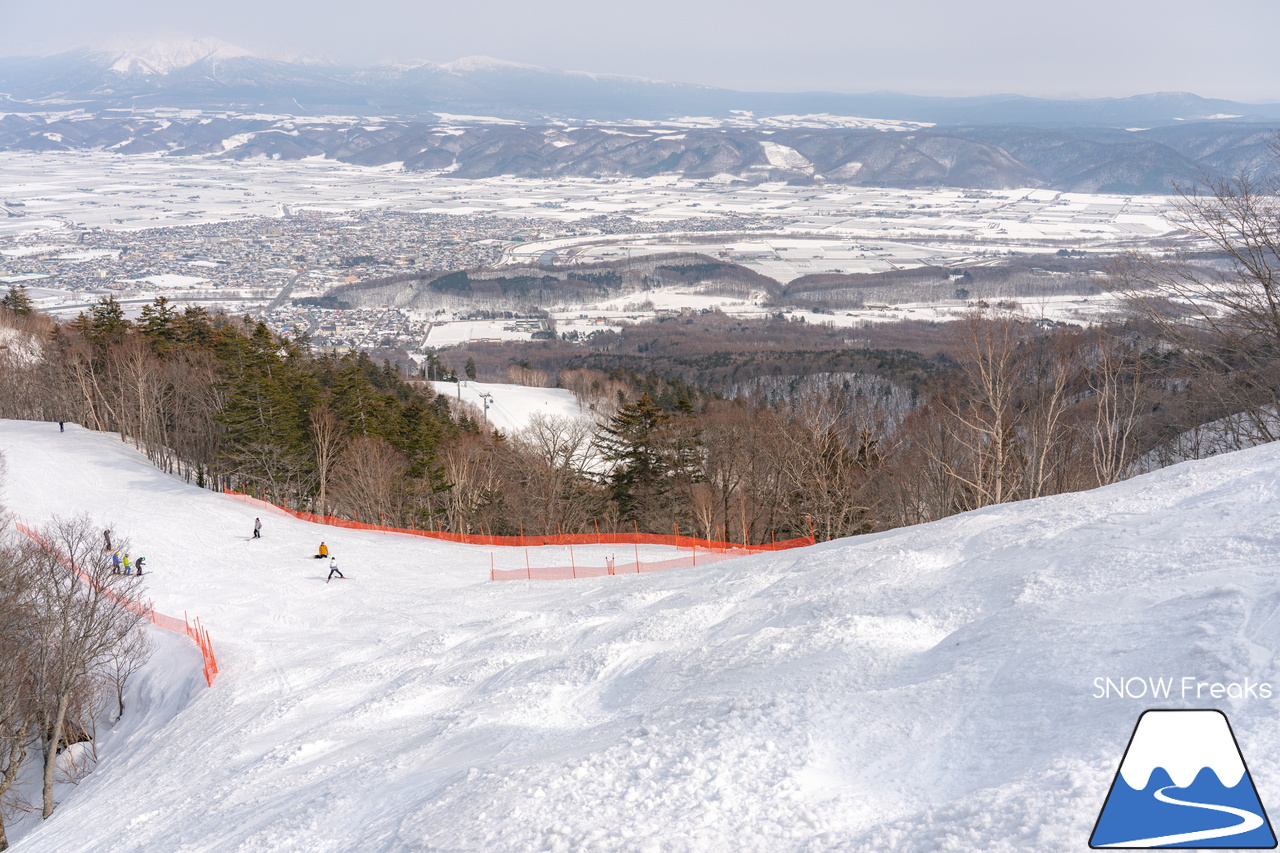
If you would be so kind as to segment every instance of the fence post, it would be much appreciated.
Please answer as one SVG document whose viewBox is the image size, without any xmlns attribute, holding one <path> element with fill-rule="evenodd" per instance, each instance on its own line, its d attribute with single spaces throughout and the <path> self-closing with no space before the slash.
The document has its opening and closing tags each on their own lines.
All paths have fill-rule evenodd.
<svg viewBox="0 0 1280 853">
<path fill-rule="evenodd" d="M 633 519 L 633 523 L 635 527 L 635 538 L 633 541 L 633 545 L 635 552 L 635 556 L 636 574 L 640 573 L 640 562 L 638 552 L 638 543 L 639 537 L 638 524 L 638 520 Z"/>
</svg>

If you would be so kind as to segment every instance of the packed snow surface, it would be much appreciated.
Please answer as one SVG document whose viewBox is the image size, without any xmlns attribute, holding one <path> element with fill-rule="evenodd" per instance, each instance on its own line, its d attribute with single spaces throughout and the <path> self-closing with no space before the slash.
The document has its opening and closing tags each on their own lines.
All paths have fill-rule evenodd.
<svg viewBox="0 0 1280 853">
<path fill-rule="evenodd" d="M 435 392 L 452 400 L 456 399 L 474 406 L 492 427 L 508 434 L 527 428 L 533 415 L 538 413 L 547 418 L 591 421 L 591 413 L 579 405 L 572 392 L 564 389 L 543 388 L 499 383 L 482 383 L 464 379 L 460 382 L 431 382 Z"/>
<path fill-rule="evenodd" d="M 200 614 L 212 635 L 223 673 L 211 688 L 191 687 L 193 663 L 171 649 L 140 675 L 124 719 L 104 737 L 98 771 L 64 794 L 56 815 L 20 840 L 17 851 L 568 851 L 1083 850 L 1136 721 L 1146 707 L 1220 708 L 1228 715 L 1264 804 L 1280 804 L 1280 733 L 1275 724 L 1278 672 L 1274 653 L 1280 643 L 1280 447 L 1268 445 L 1156 472 L 1107 489 L 997 507 L 918 527 L 683 570 L 565 582 L 488 582 L 489 550 L 408 537 L 322 528 L 278 515 L 264 516 L 264 539 L 249 541 L 255 509 L 172 479 L 115 437 L 47 424 L 0 422 L 0 444 L 10 463 L 4 502 L 29 520 L 80 512 L 128 537 L 153 568 L 149 591 L 162 612 Z M 329 583 L 313 551 L 325 539 L 350 579 Z M 1173 688 L 1155 699 L 1145 685 L 1160 676 Z M 1128 691 L 1099 689 L 1107 677 Z"/>
</svg>

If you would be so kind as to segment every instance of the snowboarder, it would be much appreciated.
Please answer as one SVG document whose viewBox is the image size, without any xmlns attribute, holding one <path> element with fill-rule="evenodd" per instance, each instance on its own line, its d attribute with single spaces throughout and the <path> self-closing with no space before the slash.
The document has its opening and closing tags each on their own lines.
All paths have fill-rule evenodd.
<svg viewBox="0 0 1280 853">
<path fill-rule="evenodd" d="M 326 544 L 322 541 L 319 546 L 318 553 L 313 557 L 316 559 L 323 559 L 329 556 L 329 550 Z"/>
<path fill-rule="evenodd" d="M 338 568 L 336 560 L 336 557 L 330 557 L 330 571 L 326 581 L 326 583 L 333 579 L 335 574 L 342 579 L 346 578 Z"/>
<path fill-rule="evenodd" d="M 112 562 L 113 566 L 112 571 L 113 574 L 120 574 L 121 570 L 121 559 L 118 551 L 112 551 Z"/>
<path fill-rule="evenodd" d="M 143 574 L 143 570 L 144 564 L 146 559 L 144 555 L 137 558 L 135 565 L 136 573 L 139 577 Z"/>
<path fill-rule="evenodd" d="M 112 551 L 112 547 L 110 535 L 111 532 L 110 529 L 104 529 L 103 533 L 105 545 L 104 546 L 104 550 Z"/>
<path fill-rule="evenodd" d="M 260 531 L 262 526 L 261 523 L 260 518 L 255 518 L 252 538 L 256 539 L 261 537 Z"/>
<path fill-rule="evenodd" d="M 63 421 L 59 421 L 58 423 L 59 423 L 60 432 L 65 432 L 65 426 Z"/>
</svg>

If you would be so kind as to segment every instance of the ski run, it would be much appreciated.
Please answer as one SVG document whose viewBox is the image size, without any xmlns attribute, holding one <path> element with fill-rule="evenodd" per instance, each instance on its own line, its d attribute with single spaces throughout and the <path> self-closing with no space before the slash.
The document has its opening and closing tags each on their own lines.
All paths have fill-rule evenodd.
<svg viewBox="0 0 1280 853">
<path fill-rule="evenodd" d="M 18 853 L 93 851 L 769 851 L 1083 851 L 1139 714 L 1148 707 L 1218 708 L 1228 715 L 1264 805 L 1280 811 L 1280 671 L 1280 446 L 1269 445 L 1164 469 L 1108 488 L 994 507 L 922 526 L 693 568 L 586 580 L 490 582 L 489 566 L 521 563 L 525 556 L 407 536 L 319 527 L 196 488 L 161 472 L 116 436 L 45 423 L 1 421 L 0 446 L 9 468 L 0 503 L 29 524 L 79 513 L 131 540 L 133 554 L 147 556 L 148 593 L 161 613 L 198 616 L 212 636 L 222 674 L 206 688 L 196 648 L 184 637 L 153 630 L 157 653 L 132 682 L 125 717 L 101 735 L 95 772 L 58 790 L 60 806 L 47 823 L 30 816 L 10 827 Z M 311 558 L 323 539 L 350 580 L 325 584 L 328 562 Z M 1169 698 L 1135 694 L 1152 679 L 1172 679 Z M 533 548 L 541 565 L 563 564 L 563 553 Z M 262 539 L 249 541 L 255 516 L 263 518 Z M 1268 697 L 1236 688 L 1267 683 Z"/>
</svg>

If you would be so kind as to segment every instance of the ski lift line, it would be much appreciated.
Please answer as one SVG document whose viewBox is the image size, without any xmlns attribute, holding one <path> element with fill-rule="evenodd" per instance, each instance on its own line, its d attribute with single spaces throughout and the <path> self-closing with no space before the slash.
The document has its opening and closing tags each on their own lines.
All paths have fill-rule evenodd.
<svg viewBox="0 0 1280 853">
<path fill-rule="evenodd" d="M 16 529 L 58 559 L 64 566 L 88 586 L 97 589 L 118 604 L 164 630 L 185 635 L 195 643 L 202 656 L 202 671 L 207 685 L 211 686 L 219 671 L 210 636 L 198 618 L 190 619 L 185 612 L 182 620 L 157 612 L 151 600 L 133 599 L 124 598 L 109 590 L 104 590 L 82 571 L 64 554 L 53 547 L 35 530 L 20 519 L 15 524 Z"/>
</svg>

